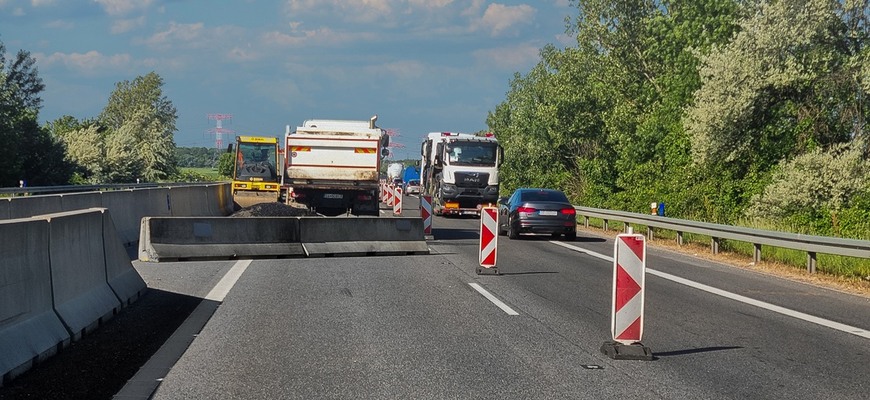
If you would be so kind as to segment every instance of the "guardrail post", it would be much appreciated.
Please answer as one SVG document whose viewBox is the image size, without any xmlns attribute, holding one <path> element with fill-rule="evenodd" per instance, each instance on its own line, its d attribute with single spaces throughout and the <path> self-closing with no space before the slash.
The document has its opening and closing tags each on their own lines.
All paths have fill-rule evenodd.
<svg viewBox="0 0 870 400">
<path fill-rule="evenodd" d="M 753 243 L 754 249 L 754 254 L 753 259 L 755 263 L 757 263 L 761 261 L 761 244 L 755 243 Z"/>
<path fill-rule="evenodd" d="M 654 232 L 652 227 L 648 226 L 647 227 L 647 238 L 650 242 L 651 241 L 654 239 Z"/>
<path fill-rule="evenodd" d="M 714 255 L 719 253 L 720 243 L 721 239 L 712 236 L 711 241 L 711 246 L 712 254 L 714 254 Z"/>
<path fill-rule="evenodd" d="M 811 274 L 815 274 L 816 270 L 817 261 L 817 257 L 816 252 L 808 252 L 807 255 L 807 271 Z"/>
<path fill-rule="evenodd" d="M 585 228 L 589 229 L 589 218 L 588 216 L 584 216 L 584 222 Z"/>
<path fill-rule="evenodd" d="M 683 232 L 679 231 L 677 231 L 677 243 L 680 247 L 681 246 L 684 244 L 683 236 Z"/>
<path fill-rule="evenodd" d="M 608 230 L 609 222 L 607 219 L 604 219 L 603 222 L 603 227 L 604 231 L 606 231 Z"/>
</svg>

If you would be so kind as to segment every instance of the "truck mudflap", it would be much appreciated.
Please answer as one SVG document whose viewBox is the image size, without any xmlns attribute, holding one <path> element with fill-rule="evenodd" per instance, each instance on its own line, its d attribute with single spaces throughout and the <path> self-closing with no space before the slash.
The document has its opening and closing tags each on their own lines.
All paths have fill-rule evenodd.
<svg viewBox="0 0 870 400">
<path fill-rule="evenodd" d="M 451 216 L 457 216 L 468 215 L 480 217 L 482 207 L 496 207 L 496 204 L 492 203 L 477 204 L 475 208 L 467 207 L 460 207 L 460 203 L 448 201 L 443 204 L 444 205 L 437 206 L 434 212 L 436 215 Z"/>
</svg>

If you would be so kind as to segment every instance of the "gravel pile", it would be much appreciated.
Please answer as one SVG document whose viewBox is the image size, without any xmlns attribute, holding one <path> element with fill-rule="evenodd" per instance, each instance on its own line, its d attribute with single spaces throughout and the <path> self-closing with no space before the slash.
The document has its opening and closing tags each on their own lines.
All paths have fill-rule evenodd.
<svg viewBox="0 0 870 400">
<path fill-rule="evenodd" d="M 281 203 L 260 203 L 237 211 L 230 216 L 233 217 L 276 217 L 299 216 L 313 216 L 317 214 L 310 211 L 305 207 L 300 205 L 288 205 Z"/>
</svg>

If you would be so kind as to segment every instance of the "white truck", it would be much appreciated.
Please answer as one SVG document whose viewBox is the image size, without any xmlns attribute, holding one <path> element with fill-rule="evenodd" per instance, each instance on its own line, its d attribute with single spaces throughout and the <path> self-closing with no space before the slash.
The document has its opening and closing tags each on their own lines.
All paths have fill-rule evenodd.
<svg viewBox="0 0 870 400">
<path fill-rule="evenodd" d="M 499 195 L 499 181 L 498 168 L 504 159 L 504 151 L 492 133 L 473 134 L 449 132 L 431 132 L 421 145 L 421 182 L 424 194 L 432 195 L 433 213 L 437 215 L 480 215 L 480 211 L 483 206 L 495 206 Z"/>
<path fill-rule="evenodd" d="M 388 183 L 393 183 L 397 179 L 402 179 L 402 173 L 404 169 L 404 165 L 401 163 L 393 163 L 388 166 L 387 171 Z"/>
<path fill-rule="evenodd" d="M 376 126 L 377 115 L 367 121 L 329 120 L 307 120 L 293 131 L 287 126 L 285 137 L 284 171 L 282 185 L 286 202 L 301 204 L 324 215 L 339 215 L 349 212 L 355 215 L 379 215 L 378 201 L 379 175 L 382 159 L 388 155 L 389 137 L 384 130 Z"/>
</svg>

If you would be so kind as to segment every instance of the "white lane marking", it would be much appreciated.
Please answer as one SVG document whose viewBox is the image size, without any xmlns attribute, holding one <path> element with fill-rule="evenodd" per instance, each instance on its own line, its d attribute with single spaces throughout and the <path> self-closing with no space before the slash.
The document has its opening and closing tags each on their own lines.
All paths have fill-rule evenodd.
<svg viewBox="0 0 870 400">
<path fill-rule="evenodd" d="M 234 265 L 208 294 L 205 299 L 219 302 L 223 301 L 225 297 L 248 267 L 251 264 L 252 260 L 239 260 Z"/>
<path fill-rule="evenodd" d="M 490 301 L 500 308 L 509 315 L 519 315 L 519 313 L 515 311 L 486 290 L 476 283 L 469 283 L 469 285 L 481 294 Z"/>
<path fill-rule="evenodd" d="M 870 339 L 870 331 L 818 317 L 747 297 L 716 288 L 663 272 L 648 268 L 646 273 L 716 295 L 781 314 L 833 329 L 865 338 Z M 602 254 L 597 253 L 568 244 L 555 241 L 550 241 L 552 243 L 608 261 L 613 263 L 613 258 Z"/>
<path fill-rule="evenodd" d="M 575 246 L 566 243 L 555 241 L 551 241 L 549 242 L 572 250 L 590 255 L 612 263 L 614 261 L 613 258 L 605 255 L 594 252 Z"/>
</svg>

